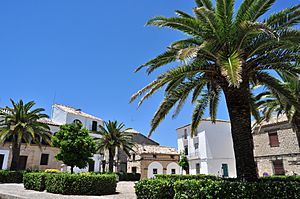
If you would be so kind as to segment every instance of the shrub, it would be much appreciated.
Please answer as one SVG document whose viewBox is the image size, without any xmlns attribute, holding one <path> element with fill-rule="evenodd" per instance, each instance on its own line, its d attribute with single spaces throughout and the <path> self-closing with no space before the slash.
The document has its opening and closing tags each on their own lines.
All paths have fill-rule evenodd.
<svg viewBox="0 0 300 199">
<path fill-rule="evenodd" d="M 24 188 L 27 189 L 39 191 L 44 191 L 45 189 L 45 181 L 46 175 L 51 175 L 43 172 L 37 172 L 35 173 L 25 173 L 23 177 Z"/>
<path fill-rule="evenodd" d="M 193 180 L 191 179 L 200 180 L 206 179 L 217 180 L 222 180 L 222 178 L 212 175 L 201 174 L 193 175 L 188 175 L 172 174 L 159 174 L 154 176 L 158 179 L 163 179 L 175 181 L 180 180 Z"/>
<path fill-rule="evenodd" d="M 300 198 L 300 184 L 296 182 L 259 182 L 255 183 L 239 182 L 238 181 L 234 182 L 223 180 L 225 181 L 201 180 L 185 180 L 183 181 L 178 181 L 174 183 L 175 199 L 180 199 L 187 198 L 191 199 L 206 198 L 239 198 L 243 199 L 258 198 L 266 198 L 270 199 L 281 198 Z"/>
<path fill-rule="evenodd" d="M 119 176 L 119 181 L 139 181 L 141 176 L 141 174 L 139 173 L 123 173 L 121 172 L 116 174 Z"/>
<path fill-rule="evenodd" d="M 22 183 L 23 181 L 23 173 L 26 171 L 14 171 L 4 170 L 0 170 L 0 183 Z"/>
<path fill-rule="evenodd" d="M 137 197 L 137 199 L 169 199 L 173 198 L 175 193 L 173 187 L 173 183 L 171 180 L 161 179 L 145 179 L 140 181 L 135 184 L 135 190 Z"/>
<path fill-rule="evenodd" d="M 57 169 L 46 169 L 45 172 L 48 173 L 59 173 L 62 172 Z"/>
<path fill-rule="evenodd" d="M 259 178 L 259 181 L 262 182 L 279 181 L 281 182 L 284 181 L 295 181 L 300 183 L 300 176 L 269 176 L 267 177 L 263 177 Z"/>
<path fill-rule="evenodd" d="M 46 190 L 51 193 L 56 193 L 68 195 L 102 195 L 115 193 L 116 189 L 116 176 L 113 174 L 91 175 L 84 175 L 65 173 L 61 173 L 59 174 L 55 174 L 47 175 L 46 180 Z"/>
</svg>

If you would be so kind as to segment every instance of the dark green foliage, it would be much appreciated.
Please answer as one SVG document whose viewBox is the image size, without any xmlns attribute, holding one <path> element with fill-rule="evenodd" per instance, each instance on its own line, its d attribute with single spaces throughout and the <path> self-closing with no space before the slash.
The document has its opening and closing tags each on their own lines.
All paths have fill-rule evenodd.
<svg viewBox="0 0 300 199">
<path fill-rule="evenodd" d="M 24 188 L 27 189 L 39 191 L 44 191 L 45 189 L 45 184 L 46 176 L 51 174 L 49 174 L 42 172 L 33 172 L 31 173 L 25 173 L 23 177 Z"/>
<path fill-rule="evenodd" d="M 119 176 L 119 181 L 139 181 L 141 176 L 141 174 L 139 173 L 123 173 L 121 172 L 116 174 Z"/>
<path fill-rule="evenodd" d="M 173 187 L 173 182 L 169 180 L 159 179 L 146 179 L 138 182 L 135 186 L 135 190 L 137 197 L 137 199 L 172 199 L 175 193 Z"/>
<path fill-rule="evenodd" d="M 23 174 L 26 172 L 24 171 L 14 171 L 4 170 L 0 170 L 0 183 L 22 183 L 23 181 Z"/>
<path fill-rule="evenodd" d="M 267 177 L 263 177 L 259 178 L 259 181 L 262 182 L 272 182 L 277 181 L 286 182 L 284 181 L 291 182 L 296 182 L 300 183 L 300 176 L 269 176 Z"/>
<path fill-rule="evenodd" d="M 185 154 L 183 153 L 181 153 L 179 163 L 178 161 L 179 166 L 181 166 L 183 170 L 187 171 L 189 169 L 189 165 L 188 160 Z"/>
<path fill-rule="evenodd" d="M 155 176 L 158 179 L 164 179 L 173 181 L 182 180 L 193 180 L 191 179 L 200 180 L 206 179 L 217 180 L 221 180 L 223 179 L 213 175 L 197 174 L 199 175 L 188 175 L 172 174 L 173 175 L 167 174 L 159 174 Z"/>
<path fill-rule="evenodd" d="M 95 174 L 87 175 L 74 174 L 64 173 L 58 174 L 48 174 L 46 178 L 46 188 L 47 192 L 68 195 L 102 195 L 111 194 L 115 193 L 116 189 L 116 176 L 113 174 L 105 174 L 99 175 Z"/>
<path fill-rule="evenodd" d="M 96 151 L 96 146 L 95 142 L 89 134 L 88 129 L 81 129 L 83 124 L 77 123 L 72 124 L 60 125 L 60 131 L 55 134 L 52 138 L 52 142 L 54 147 L 60 148 L 60 152 L 56 155 L 56 159 L 64 162 L 66 165 L 71 166 L 71 173 L 73 173 L 73 167 L 76 166 L 80 168 L 86 167 L 90 159 Z"/>
</svg>

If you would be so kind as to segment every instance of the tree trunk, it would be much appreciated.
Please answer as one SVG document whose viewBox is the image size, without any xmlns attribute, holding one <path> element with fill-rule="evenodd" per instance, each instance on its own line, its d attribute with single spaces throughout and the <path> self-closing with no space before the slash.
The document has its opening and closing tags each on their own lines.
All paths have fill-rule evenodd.
<svg viewBox="0 0 300 199">
<path fill-rule="evenodd" d="M 12 160 L 10 170 L 19 170 L 19 166 L 20 154 L 20 150 L 21 144 L 19 144 L 15 141 L 13 141 L 12 144 Z"/>
<path fill-rule="evenodd" d="M 113 172 L 113 163 L 114 157 L 113 150 L 111 149 L 109 149 L 109 172 Z"/>
<path fill-rule="evenodd" d="M 74 172 L 74 166 L 71 166 L 71 174 L 75 173 Z"/>
<path fill-rule="evenodd" d="M 247 181 L 257 181 L 257 176 L 256 165 L 254 159 L 252 130 L 251 127 L 251 113 L 249 103 L 249 93 L 250 91 L 248 82 L 242 82 L 239 88 L 225 86 L 223 89 L 225 96 L 228 110 L 231 123 L 231 130 L 234 148 L 235 157 L 236 161 L 237 177 L 240 179 Z"/>
<path fill-rule="evenodd" d="M 296 132 L 297 137 L 298 141 L 299 148 L 300 146 L 300 112 L 296 111 L 294 116 L 292 120 L 292 123 Z"/>
</svg>

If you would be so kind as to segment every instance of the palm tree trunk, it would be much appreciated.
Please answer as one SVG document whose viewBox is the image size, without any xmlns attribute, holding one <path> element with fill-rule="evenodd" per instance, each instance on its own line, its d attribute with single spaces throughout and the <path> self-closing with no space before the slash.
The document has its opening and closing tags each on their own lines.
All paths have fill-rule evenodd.
<svg viewBox="0 0 300 199">
<path fill-rule="evenodd" d="M 228 110 L 231 123 L 231 130 L 234 148 L 235 157 L 236 161 L 237 177 L 240 179 L 248 181 L 256 181 L 257 179 L 256 165 L 254 159 L 252 130 L 251 129 L 251 113 L 249 103 L 249 82 L 243 82 L 239 88 L 229 87 L 224 87 L 223 89 L 225 96 Z"/>
<path fill-rule="evenodd" d="M 113 172 L 113 163 L 114 157 L 113 150 L 111 149 L 109 149 L 109 172 Z"/>
<path fill-rule="evenodd" d="M 12 144 L 12 160 L 10 170 L 19 170 L 19 166 L 20 154 L 20 149 L 21 145 L 17 143 L 15 142 L 17 141 L 13 141 Z"/>
</svg>

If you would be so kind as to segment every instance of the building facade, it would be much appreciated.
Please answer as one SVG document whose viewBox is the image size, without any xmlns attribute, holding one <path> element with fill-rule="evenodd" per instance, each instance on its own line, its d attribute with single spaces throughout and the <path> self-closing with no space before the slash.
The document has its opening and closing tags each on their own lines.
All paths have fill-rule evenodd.
<svg viewBox="0 0 300 199">
<path fill-rule="evenodd" d="M 179 152 L 183 153 L 187 156 L 189 163 L 189 174 L 208 174 L 226 177 L 236 177 L 236 169 L 235 160 L 231 132 L 230 121 L 218 120 L 213 124 L 211 120 L 207 119 L 201 121 L 197 129 L 197 132 L 192 138 L 191 133 L 191 125 L 186 125 L 177 129 L 177 134 L 178 148 Z"/>
<path fill-rule="evenodd" d="M 262 123 L 259 127 L 256 127 L 253 132 L 254 146 L 254 154 L 257 166 L 259 176 L 270 175 L 300 175 L 300 159 L 299 136 L 288 121 L 286 117 L 283 115 L 278 118 L 272 118 L 270 121 Z"/>
</svg>

